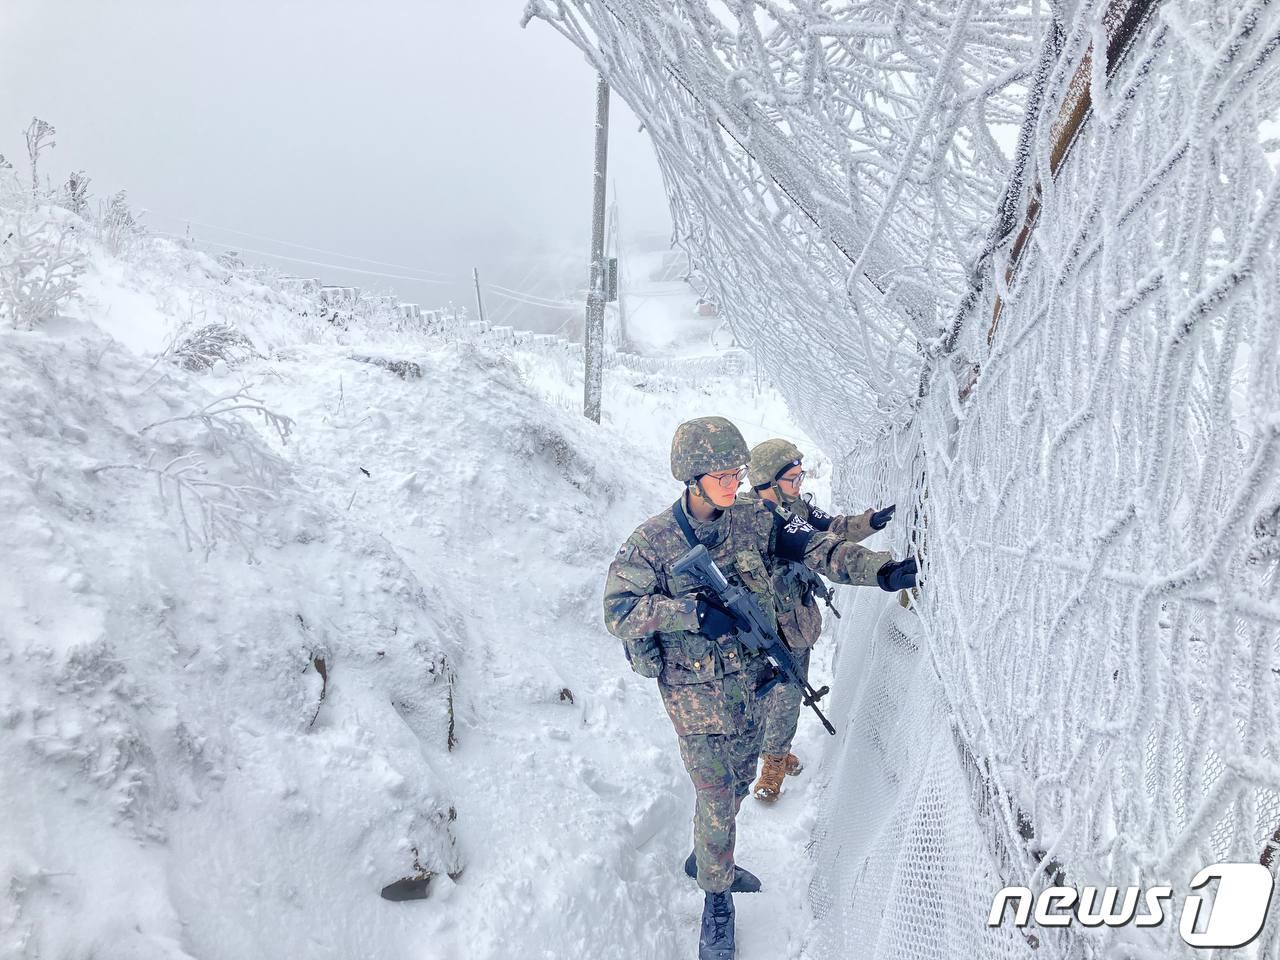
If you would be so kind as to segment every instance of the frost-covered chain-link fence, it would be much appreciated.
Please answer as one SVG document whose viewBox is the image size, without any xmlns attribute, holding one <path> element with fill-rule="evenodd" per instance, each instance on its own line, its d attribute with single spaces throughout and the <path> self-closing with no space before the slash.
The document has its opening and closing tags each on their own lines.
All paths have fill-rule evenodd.
<svg viewBox="0 0 1280 960">
<path fill-rule="evenodd" d="M 843 623 L 836 686 L 843 734 L 816 834 L 812 955 L 874 957 L 1195 955 L 1177 933 L 1181 899 L 1198 868 L 1220 860 L 1271 862 L 1280 834 L 1280 258 L 1276 167 L 1280 154 L 1280 12 L 1273 3 L 1130 0 L 1016 5 L 960 0 L 873 2 L 806 0 L 537 0 L 528 7 L 583 49 L 648 127 L 667 181 L 679 237 L 744 344 L 757 353 L 803 425 L 840 464 L 841 507 L 898 501 L 893 549 L 921 551 L 925 585 L 909 610 L 859 596 L 859 615 Z M 1162 926 L 986 927 L 993 894 L 1006 883 L 1042 889 L 1058 881 L 1072 886 L 1172 884 L 1175 893 Z M 1280 953 L 1280 923 L 1270 923 L 1254 949 Z"/>
<path fill-rule="evenodd" d="M 805 428 L 848 450 L 904 420 L 920 375 L 920 345 L 934 335 L 945 311 L 954 304 L 998 201 L 1007 167 L 995 137 L 1015 140 L 1037 51 L 1029 35 L 1034 17 L 990 12 L 972 0 L 923 6 L 860 4 L 832 12 L 820 3 L 706 3 L 701 0 L 607 0 L 564 4 L 534 2 L 528 7 L 585 49 L 640 117 L 653 138 L 669 191 L 678 240 L 689 250 L 714 298 L 723 298 L 738 336 L 785 382 Z M 726 7 L 748 11 L 739 21 Z"/>
</svg>

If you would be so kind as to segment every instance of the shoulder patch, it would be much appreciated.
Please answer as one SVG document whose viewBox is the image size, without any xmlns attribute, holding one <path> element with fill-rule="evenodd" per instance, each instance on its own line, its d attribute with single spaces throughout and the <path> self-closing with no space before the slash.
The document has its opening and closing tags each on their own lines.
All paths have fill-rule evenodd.
<svg viewBox="0 0 1280 960">
<path fill-rule="evenodd" d="M 791 515 L 785 522 L 781 516 L 776 516 L 777 532 L 774 544 L 774 553 L 784 559 L 803 562 L 810 540 L 818 531 L 810 524 L 797 515 Z"/>
<path fill-rule="evenodd" d="M 793 535 L 808 532 L 813 532 L 815 529 L 812 525 L 797 515 L 793 515 L 789 521 L 784 525 L 783 530 L 787 535 Z"/>
<path fill-rule="evenodd" d="M 826 532 L 831 528 L 834 518 L 812 503 L 812 501 L 806 501 L 808 513 L 808 518 L 813 527 L 820 531 Z"/>
</svg>

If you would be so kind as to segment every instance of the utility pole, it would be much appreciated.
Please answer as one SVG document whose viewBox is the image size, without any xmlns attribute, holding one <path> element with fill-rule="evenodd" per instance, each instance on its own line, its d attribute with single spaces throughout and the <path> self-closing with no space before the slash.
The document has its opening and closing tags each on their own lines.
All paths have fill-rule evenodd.
<svg viewBox="0 0 1280 960">
<path fill-rule="evenodd" d="M 608 132 L 609 86 L 602 74 L 597 81 L 595 149 L 591 256 L 584 342 L 584 416 L 598 424 L 601 419 L 601 407 L 604 329 L 605 277 L 604 245 Z"/>
<path fill-rule="evenodd" d="M 608 242 L 606 246 L 606 254 L 612 253 L 613 262 L 616 266 L 617 284 L 616 300 L 618 315 L 618 348 L 626 350 L 631 348 L 628 334 L 625 298 L 624 267 L 624 259 L 621 252 L 619 210 L 616 180 L 613 185 L 613 198 L 608 211 Z"/>
<path fill-rule="evenodd" d="M 478 273 L 478 268 L 473 267 L 473 277 L 475 288 L 476 299 L 479 319 L 481 323 L 485 323 L 485 316 Z"/>
</svg>

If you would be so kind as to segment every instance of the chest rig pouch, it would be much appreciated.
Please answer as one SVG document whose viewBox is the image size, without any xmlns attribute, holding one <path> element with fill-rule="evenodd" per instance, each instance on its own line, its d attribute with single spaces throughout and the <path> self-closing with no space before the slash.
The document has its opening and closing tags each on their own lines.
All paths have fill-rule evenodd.
<svg viewBox="0 0 1280 960">
<path fill-rule="evenodd" d="M 737 639 L 731 636 L 713 640 L 696 631 L 663 635 L 663 667 L 660 679 L 666 684 L 687 684 L 704 682 L 743 670 L 744 651 Z M 760 596 L 762 607 L 773 615 L 771 574 L 754 543 L 754 539 L 743 534 L 741 519 L 732 515 L 723 518 L 728 525 L 721 542 L 704 544 L 726 577 L 740 584 Z M 699 590 L 699 585 L 691 575 L 677 576 L 665 568 L 661 573 L 661 588 L 666 595 L 674 597 L 686 596 Z M 672 507 L 672 514 L 690 547 L 701 545 L 678 500 Z"/>
<path fill-rule="evenodd" d="M 776 607 L 779 614 L 787 613 L 802 605 L 812 605 L 811 589 L 801 569 L 802 565 L 789 561 L 783 561 L 778 564 L 773 580 Z"/>
<path fill-rule="evenodd" d="M 737 550 L 733 555 L 733 567 L 741 584 L 757 596 L 766 615 L 774 620 L 775 598 L 773 578 L 758 550 Z M 727 571 L 723 571 L 728 576 L 733 576 Z M 776 622 L 771 624 L 776 628 Z"/>
</svg>

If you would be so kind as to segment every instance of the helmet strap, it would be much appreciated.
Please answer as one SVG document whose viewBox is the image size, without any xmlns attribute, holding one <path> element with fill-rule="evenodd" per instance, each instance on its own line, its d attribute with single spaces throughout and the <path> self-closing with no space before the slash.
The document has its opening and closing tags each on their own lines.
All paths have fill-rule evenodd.
<svg viewBox="0 0 1280 960">
<path fill-rule="evenodd" d="M 717 505 L 701 488 L 700 477 L 687 481 L 687 488 L 691 498 L 696 498 L 714 511 L 719 512 L 722 508 Z"/>
<path fill-rule="evenodd" d="M 776 481 L 771 481 L 767 483 L 757 485 L 752 488 L 756 495 L 765 500 L 769 499 L 763 495 L 767 491 L 772 491 L 777 503 L 780 505 L 784 503 L 781 491 Z"/>
<path fill-rule="evenodd" d="M 798 494 L 795 496 L 786 496 L 778 483 L 782 475 L 793 467 L 802 465 L 802 458 L 798 458 L 783 466 L 778 472 L 768 486 L 773 489 L 780 505 L 784 505 L 792 503 L 799 498 Z"/>
</svg>

